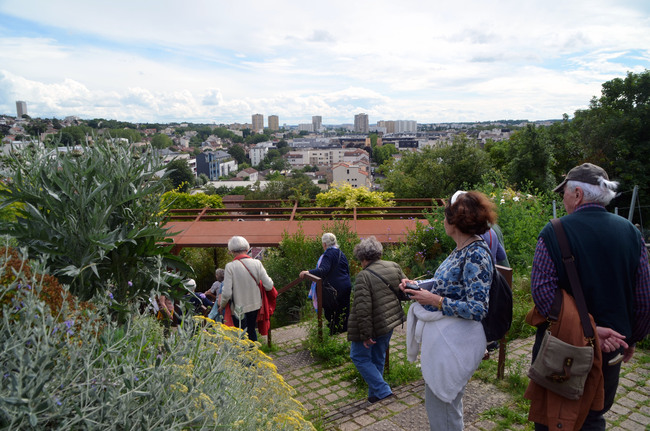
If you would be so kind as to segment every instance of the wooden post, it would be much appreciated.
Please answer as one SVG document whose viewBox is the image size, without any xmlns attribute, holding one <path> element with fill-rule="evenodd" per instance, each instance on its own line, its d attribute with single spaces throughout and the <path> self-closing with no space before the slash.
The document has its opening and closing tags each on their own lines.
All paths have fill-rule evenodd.
<svg viewBox="0 0 650 431">
<path fill-rule="evenodd" d="M 318 339 L 321 343 L 323 340 L 323 326 L 322 315 L 323 311 L 322 298 L 323 298 L 322 293 L 322 279 L 319 278 L 316 283 L 317 283 L 316 290 L 317 288 L 317 305 L 318 311 L 317 309 L 318 331 Z"/>
</svg>

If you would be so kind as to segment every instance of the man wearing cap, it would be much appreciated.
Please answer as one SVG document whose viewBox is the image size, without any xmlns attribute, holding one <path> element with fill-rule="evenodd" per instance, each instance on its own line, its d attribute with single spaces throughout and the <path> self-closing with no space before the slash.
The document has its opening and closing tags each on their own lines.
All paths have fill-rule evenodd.
<svg viewBox="0 0 650 431">
<path fill-rule="evenodd" d="M 616 195 L 617 182 L 610 181 L 606 172 L 598 166 L 587 162 L 570 170 L 565 179 L 553 191 L 563 195 L 563 203 L 568 214 L 561 219 L 578 271 L 588 310 L 595 320 L 602 353 L 602 363 L 604 383 L 604 409 L 597 411 L 589 410 L 581 430 L 605 430 L 606 423 L 603 414 L 609 410 L 613 403 L 618 384 L 621 361 L 628 362 L 634 353 L 635 343 L 643 339 L 650 331 L 650 272 L 645 244 L 638 229 L 626 219 L 604 209 Z M 547 317 L 558 285 L 571 293 L 570 284 L 565 272 L 558 243 L 552 226 L 549 222 L 540 233 L 534 257 L 531 276 L 531 293 L 537 309 L 543 316 Z M 533 354 L 537 354 L 546 326 L 538 328 Z M 544 425 L 536 423 L 535 430 L 549 429 Z M 556 428 L 558 424 L 551 424 L 551 428 Z"/>
</svg>

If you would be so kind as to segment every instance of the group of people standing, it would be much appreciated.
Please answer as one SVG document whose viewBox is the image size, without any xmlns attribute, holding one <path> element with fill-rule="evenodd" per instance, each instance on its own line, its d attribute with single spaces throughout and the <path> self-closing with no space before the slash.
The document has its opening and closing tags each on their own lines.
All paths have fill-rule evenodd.
<svg viewBox="0 0 650 431">
<path fill-rule="evenodd" d="M 300 272 L 300 277 L 315 276 L 335 291 L 323 290 L 334 297 L 322 302 L 331 335 L 347 332 L 350 343 L 350 358 L 368 385 L 368 402 L 374 403 L 392 396 L 392 390 L 383 377 L 385 356 L 395 327 L 407 322 L 407 357 L 414 362 L 419 355 L 424 379 L 426 412 L 432 430 L 463 430 L 462 400 L 466 385 L 483 358 L 487 342 L 481 322 L 488 313 L 494 265 L 509 266 L 496 220 L 495 204 L 478 191 L 457 191 L 444 208 L 444 229 L 457 245 L 428 280 L 410 281 L 397 263 L 382 259 L 383 246 L 375 237 L 363 238 L 352 252 L 363 268 L 355 277 L 353 301 L 348 258 L 339 247 L 334 233 L 325 233 L 322 237 L 323 252 L 315 268 Z M 621 361 L 628 361 L 634 353 L 634 345 L 650 332 L 650 271 L 645 244 L 638 230 L 627 220 L 607 212 L 605 207 L 615 195 L 617 183 L 610 181 L 605 171 L 591 163 L 573 168 L 555 191 L 562 194 L 567 216 L 561 218 L 583 283 L 587 307 L 597 326 L 596 348 L 603 350 L 601 396 L 570 410 L 570 418 L 557 416 L 559 409 L 540 388 L 530 387 L 526 394 L 532 401 L 529 419 L 535 422 L 535 429 L 562 428 L 592 430 L 605 430 L 604 413 L 611 407 L 617 387 Z M 263 304 L 263 290 L 269 291 L 274 285 L 261 262 L 247 255 L 249 245 L 243 237 L 233 237 L 227 246 L 234 258 L 224 269 L 216 313 L 223 313 L 225 304 L 231 303 L 233 323 L 246 329 L 250 340 L 257 340 L 255 328 L 258 313 Z M 556 288 L 571 291 L 556 240 L 549 225 L 540 234 L 532 266 L 531 291 L 537 311 L 546 319 Z M 541 323 L 533 354 L 535 355 L 547 326 Z M 401 301 L 413 300 L 405 317 Z M 310 297 L 318 304 L 314 282 Z"/>
<path fill-rule="evenodd" d="M 347 257 L 339 248 L 333 234 L 327 233 L 322 237 L 323 253 L 316 268 L 300 272 L 300 276 L 315 275 L 336 288 L 341 301 L 331 308 L 323 307 L 332 334 L 345 331 L 347 321 L 347 338 L 351 342 L 350 358 L 368 385 L 368 402 L 374 403 L 392 396 L 392 390 L 383 377 L 386 353 L 394 329 L 407 321 L 401 302 L 409 299 L 416 302 L 410 306 L 407 326 L 408 354 L 412 360 L 416 360 L 421 346 L 422 371 L 426 384 L 426 407 L 431 429 L 442 430 L 463 429 L 462 410 L 462 398 L 465 386 L 483 357 L 487 343 L 481 322 L 487 311 L 494 264 L 505 261 L 505 253 L 496 233 L 491 227 L 496 225 L 495 205 L 482 193 L 460 191 L 454 194 L 445 208 L 445 233 L 455 240 L 457 247 L 440 266 L 432 279 L 417 282 L 408 279 L 399 265 L 395 262 L 383 260 L 383 245 L 373 237 L 364 238 L 354 247 L 353 254 L 363 268 L 355 277 L 353 302 L 349 304 L 350 292 L 349 271 Z M 481 235 L 493 235 L 491 244 L 486 243 Z"/>
</svg>

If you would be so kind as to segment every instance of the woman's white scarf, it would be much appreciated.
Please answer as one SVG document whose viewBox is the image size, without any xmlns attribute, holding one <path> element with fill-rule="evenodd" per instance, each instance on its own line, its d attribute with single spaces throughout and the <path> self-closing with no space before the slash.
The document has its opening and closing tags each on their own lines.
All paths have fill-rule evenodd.
<svg viewBox="0 0 650 431">
<path fill-rule="evenodd" d="M 479 365 L 485 352 L 486 341 L 482 324 L 478 321 L 468 320 L 453 316 L 446 316 L 440 311 L 428 311 L 418 303 L 413 303 L 409 309 L 407 320 L 407 357 L 410 362 L 415 362 L 421 349 L 421 369 L 425 382 L 436 396 L 445 402 L 451 402 L 465 386 Z"/>
</svg>

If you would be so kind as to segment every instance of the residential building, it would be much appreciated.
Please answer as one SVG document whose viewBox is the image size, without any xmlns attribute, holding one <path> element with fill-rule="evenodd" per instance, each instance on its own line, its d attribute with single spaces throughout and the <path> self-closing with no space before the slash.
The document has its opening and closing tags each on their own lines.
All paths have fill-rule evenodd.
<svg viewBox="0 0 650 431">
<path fill-rule="evenodd" d="M 246 168 L 238 173 L 238 177 L 244 178 L 248 178 L 249 181 L 254 182 L 258 181 L 259 177 L 259 174 L 257 170 L 253 168 Z"/>
<path fill-rule="evenodd" d="M 209 179 L 213 181 L 218 179 L 223 176 L 228 176 L 231 172 L 235 172 L 238 167 L 237 162 L 233 159 L 231 155 L 224 151 L 219 150 L 217 151 L 207 151 L 199 154 L 196 158 L 196 171 L 197 175 L 203 174 L 207 175 Z"/>
<path fill-rule="evenodd" d="M 311 123 L 302 123 L 298 125 L 298 129 L 299 133 L 301 131 L 314 132 L 313 124 Z"/>
<path fill-rule="evenodd" d="M 264 116 L 261 114 L 253 114 L 252 117 L 252 128 L 253 132 L 258 133 L 259 133 L 263 132 L 264 126 Z"/>
<path fill-rule="evenodd" d="M 263 142 L 257 144 L 249 150 L 249 157 L 251 161 L 251 166 L 258 166 L 265 157 L 270 149 L 275 147 L 273 143 L 269 141 Z"/>
<path fill-rule="evenodd" d="M 369 122 L 368 115 L 364 113 L 361 113 L 354 116 L 354 132 L 357 133 L 362 133 L 367 134 L 369 131 Z"/>
<path fill-rule="evenodd" d="M 398 120 L 394 122 L 394 133 L 417 133 L 417 122 L 413 120 Z"/>
<path fill-rule="evenodd" d="M 322 116 L 312 116 L 312 120 L 313 132 L 315 132 L 317 133 L 321 131 L 322 127 Z"/>
<path fill-rule="evenodd" d="M 371 182 L 369 173 L 365 166 L 348 164 L 349 163 L 337 163 L 332 168 L 332 182 L 340 183 L 345 182 L 349 183 L 353 188 L 364 187 L 370 189 L 372 184 Z"/>
<path fill-rule="evenodd" d="M 270 115 L 268 118 L 268 127 L 271 131 L 275 131 L 279 130 L 279 117 L 276 115 Z"/>
<path fill-rule="evenodd" d="M 386 134 L 390 134 L 395 133 L 395 121 L 378 121 L 376 126 L 380 127 L 385 128 L 385 132 Z"/>
<path fill-rule="evenodd" d="M 367 151 L 360 149 L 351 149 L 353 150 L 344 151 L 342 161 L 349 164 L 359 165 L 363 165 L 370 166 L 370 157 Z"/>
<path fill-rule="evenodd" d="M 17 118 L 19 119 L 23 117 L 23 115 L 27 115 L 27 106 L 25 101 L 16 101 Z"/>
</svg>

